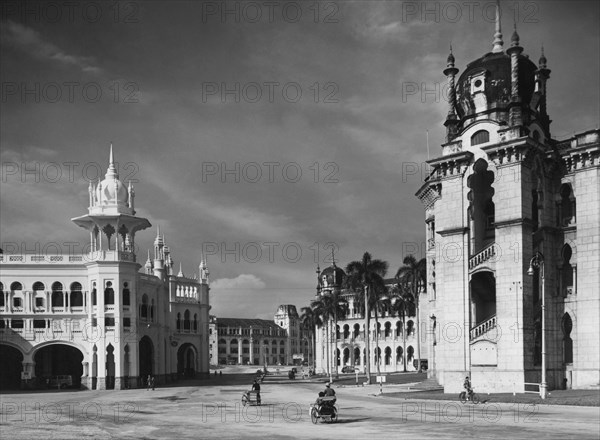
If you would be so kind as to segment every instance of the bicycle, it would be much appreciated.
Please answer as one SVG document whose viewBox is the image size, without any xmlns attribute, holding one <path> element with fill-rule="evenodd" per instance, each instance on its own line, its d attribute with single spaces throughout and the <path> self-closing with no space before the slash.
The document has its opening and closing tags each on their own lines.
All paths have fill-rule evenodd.
<svg viewBox="0 0 600 440">
<path fill-rule="evenodd" d="M 467 391 L 462 391 L 459 395 L 459 399 L 461 403 L 465 403 L 470 400 L 474 403 L 472 404 L 477 404 L 481 402 L 478 395 L 473 391 L 472 391 L 467 395 Z"/>
</svg>

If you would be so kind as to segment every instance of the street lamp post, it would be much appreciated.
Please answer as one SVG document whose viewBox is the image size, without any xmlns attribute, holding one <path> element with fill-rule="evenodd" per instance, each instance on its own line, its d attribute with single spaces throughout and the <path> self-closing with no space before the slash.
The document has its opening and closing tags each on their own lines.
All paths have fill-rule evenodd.
<svg viewBox="0 0 600 440">
<path fill-rule="evenodd" d="M 546 399 L 547 395 L 546 366 L 546 339 L 545 316 L 545 285 L 544 278 L 545 274 L 544 256 L 539 252 L 537 252 L 531 259 L 529 268 L 527 274 L 531 276 L 534 274 L 534 270 L 539 270 L 540 272 L 542 288 L 541 289 L 541 306 L 542 320 L 541 324 L 542 340 L 542 350 L 541 357 L 542 355 L 540 394 L 541 399 Z"/>
</svg>

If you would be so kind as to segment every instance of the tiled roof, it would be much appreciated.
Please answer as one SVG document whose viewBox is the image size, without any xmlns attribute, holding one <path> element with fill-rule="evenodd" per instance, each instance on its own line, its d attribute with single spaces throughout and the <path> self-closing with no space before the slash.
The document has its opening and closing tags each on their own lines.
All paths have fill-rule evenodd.
<svg viewBox="0 0 600 440">
<path fill-rule="evenodd" d="M 259 319 L 232 318 L 223 318 L 217 317 L 217 327 L 247 328 L 252 327 L 253 329 L 258 328 L 270 328 L 281 329 L 274 321 Z"/>
</svg>

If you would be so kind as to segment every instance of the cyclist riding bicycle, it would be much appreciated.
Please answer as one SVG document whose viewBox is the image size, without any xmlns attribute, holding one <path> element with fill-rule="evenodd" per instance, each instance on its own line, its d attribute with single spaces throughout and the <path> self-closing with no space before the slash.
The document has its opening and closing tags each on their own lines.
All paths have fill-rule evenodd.
<svg viewBox="0 0 600 440">
<path fill-rule="evenodd" d="M 465 380 L 463 384 L 464 387 L 467 392 L 469 398 L 471 398 L 472 394 L 473 394 L 473 390 L 471 386 L 471 383 L 469 377 L 470 376 L 466 376 Z"/>
</svg>

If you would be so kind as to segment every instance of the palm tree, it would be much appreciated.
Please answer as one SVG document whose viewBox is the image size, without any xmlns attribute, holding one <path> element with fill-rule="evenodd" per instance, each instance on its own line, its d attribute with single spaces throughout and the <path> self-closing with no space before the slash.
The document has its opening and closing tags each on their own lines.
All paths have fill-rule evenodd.
<svg viewBox="0 0 600 440">
<path fill-rule="evenodd" d="M 348 306 L 347 301 L 342 298 L 340 298 L 338 289 L 333 289 L 332 294 L 325 294 L 312 301 L 311 306 L 315 314 L 320 317 L 323 323 L 327 321 L 327 332 L 328 356 L 331 355 L 334 362 L 337 376 L 337 351 L 330 353 L 333 349 L 337 349 L 337 324 L 338 318 L 344 318 L 348 312 Z M 330 342 L 333 338 L 333 334 L 336 334 L 336 342 L 335 347 L 329 347 Z M 331 379 L 332 373 L 332 369 L 330 369 L 330 363 L 328 359 L 328 367 Z"/>
<path fill-rule="evenodd" d="M 382 279 L 375 282 L 373 292 L 369 297 L 369 304 L 370 308 L 374 313 L 375 323 L 376 321 L 375 329 L 376 351 L 376 363 L 378 376 L 381 376 L 380 367 L 381 355 L 379 345 L 379 337 L 380 335 L 378 318 L 384 314 L 389 308 L 389 301 L 387 289 Z"/>
<path fill-rule="evenodd" d="M 316 349 L 316 328 L 322 326 L 323 324 L 320 317 L 317 315 L 311 307 L 303 307 L 301 310 L 302 314 L 300 317 L 303 327 L 313 333 L 312 337 L 313 355 L 313 369 L 317 368 L 316 367 L 315 363 Z"/>
<path fill-rule="evenodd" d="M 424 258 L 418 261 L 416 259 L 413 255 L 407 255 L 403 261 L 403 266 L 398 269 L 396 276 L 400 283 L 404 285 L 411 294 L 414 301 L 416 312 L 416 328 L 417 346 L 418 372 L 422 372 L 421 366 L 420 347 L 421 343 L 420 336 L 419 309 L 419 296 L 421 291 L 425 291 L 426 281 L 426 259 Z"/>
<path fill-rule="evenodd" d="M 327 352 L 326 363 L 327 367 L 326 372 L 328 375 L 330 372 L 329 353 L 330 349 L 329 345 L 330 341 L 329 332 L 329 323 L 331 310 L 332 310 L 331 306 L 332 298 L 328 295 L 322 295 L 311 301 L 310 307 L 320 323 L 317 326 L 325 333 L 323 338 L 326 342 L 327 346 L 326 354 Z"/>
<path fill-rule="evenodd" d="M 368 301 L 370 294 L 376 292 L 376 286 L 383 283 L 383 279 L 387 273 L 388 263 L 384 261 L 372 258 L 370 253 L 365 252 L 361 260 L 354 261 L 348 264 L 346 270 L 347 277 L 346 280 L 346 286 L 356 292 L 360 292 L 357 296 L 357 300 L 362 294 L 364 301 L 365 332 L 366 368 L 367 384 L 371 384 L 370 363 L 370 344 L 369 325 L 371 306 Z"/>
<path fill-rule="evenodd" d="M 398 283 L 393 289 L 390 304 L 390 313 L 393 315 L 397 314 L 401 321 L 402 329 L 402 336 L 403 340 L 402 353 L 403 371 L 407 373 L 406 362 L 406 315 L 410 316 L 411 312 L 414 308 L 414 304 L 412 294 L 406 290 L 406 286 L 400 283 Z"/>
</svg>

